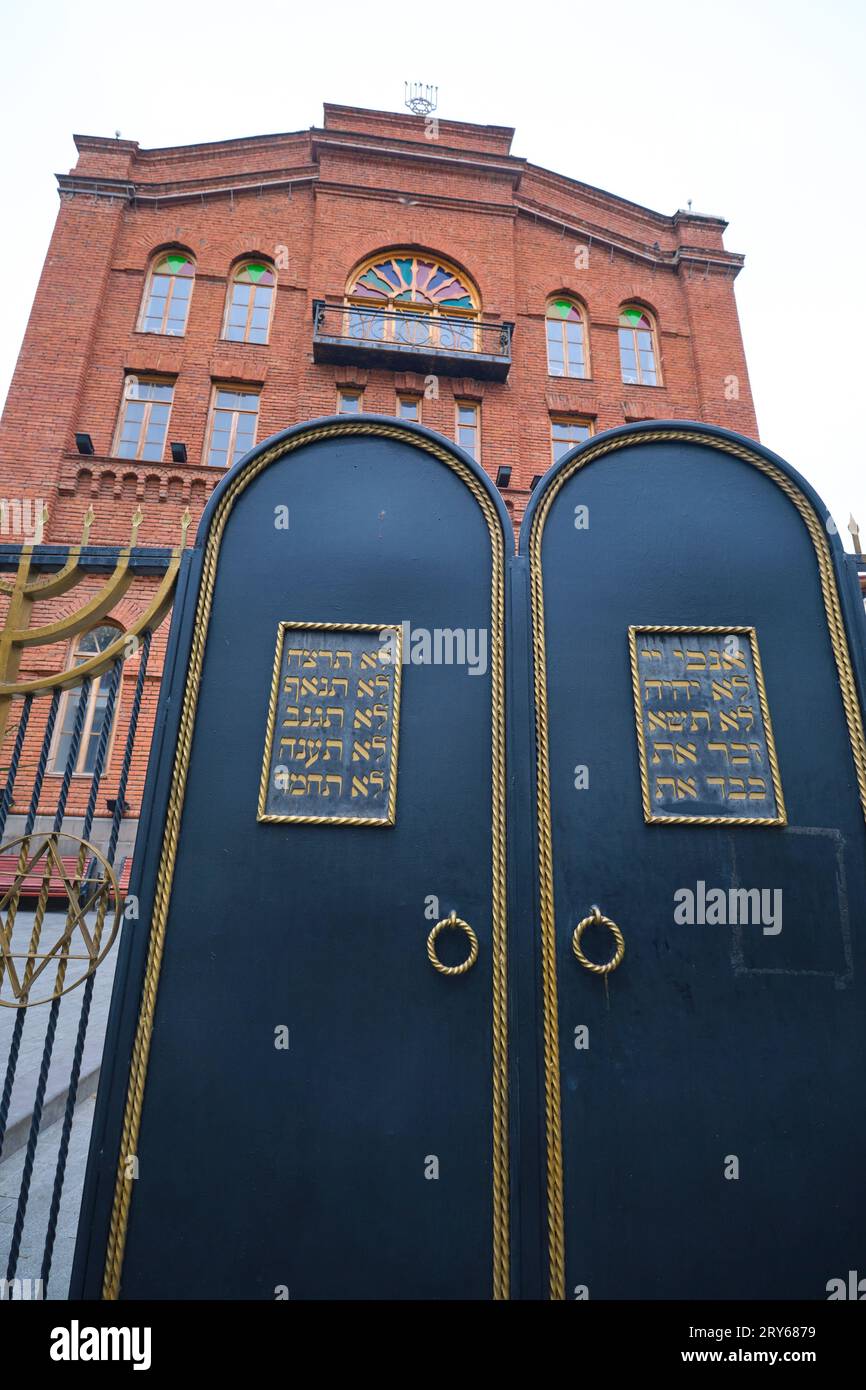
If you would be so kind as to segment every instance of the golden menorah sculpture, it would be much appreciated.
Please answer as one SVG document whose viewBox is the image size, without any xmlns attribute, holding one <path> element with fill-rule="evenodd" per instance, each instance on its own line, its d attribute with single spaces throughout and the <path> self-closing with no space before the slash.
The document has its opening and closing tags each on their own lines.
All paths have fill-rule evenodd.
<svg viewBox="0 0 866 1390">
<path fill-rule="evenodd" d="M 118 552 L 113 570 L 97 592 L 72 612 L 46 624 L 30 626 L 34 604 L 59 598 L 77 586 L 87 576 L 81 557 L 88 544 L 95 516 L 91 505 L 84 516 L 81 542 L 71 546 L 61 567 L 45 575 L 38 572 L 49 567 L 47 556 L 38 556 L 36 544 L 22 545 L 13 579 L 0 581 L 0 594 L 8 596 L 8 605 L 0 636 L 0 742 L 5 734 L 11 703 L 16 696 L 43 694 L 55 689 L 79 684 L 86 676 L 95 677 L 111 667 L 116 658 L 135 649 L 135 641 L 142 632 L 156 630 L 170 610 L 182 555 L 191 518 L 187 507 L 182 517 L 180 544 L 171 550 L 156 593 L 131 623 L 119 625 L 118 637 L 98 653 L 65 670 L 23 680 L 17 679 L 25 647 L 48 646 L 72 639 L 107 618 L 135 581 L 136 571 L 132 563 L 143 515 L 140 507 L 132 514 L 130 539 Z M 47 508 L 42 515 L 43 526 L 47 519 Z"/>
</svg>

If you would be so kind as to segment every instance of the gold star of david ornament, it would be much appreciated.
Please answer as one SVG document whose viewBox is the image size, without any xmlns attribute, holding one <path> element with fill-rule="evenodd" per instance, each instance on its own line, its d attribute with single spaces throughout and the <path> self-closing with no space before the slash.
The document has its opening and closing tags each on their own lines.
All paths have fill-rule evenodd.
<svg viewBox="0 0 866 1390">
<path fill-rule="evenodd" d="M 0 1006 L 19 1009 L 53 1001 L 81 984 L 94 972 L 110 950 L 119 928 L 123 908 L 114 871 L 102 853 L 92 844 L 66 832 L 38 832 L 0 845 L 0 882 L 8 884 L 0 901 Z M 49 911 L 49 904 L 59 903 L 64 920 L 58 932 L 56 906 Z M 24 899 L 33 904 L 24 910 L 21 905 Z"/>
</svg>

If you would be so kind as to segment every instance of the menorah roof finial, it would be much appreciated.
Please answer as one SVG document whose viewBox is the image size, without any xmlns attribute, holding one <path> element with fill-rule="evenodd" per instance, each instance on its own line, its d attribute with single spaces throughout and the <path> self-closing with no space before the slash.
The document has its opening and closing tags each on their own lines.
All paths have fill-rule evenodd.
<svg viewBox="0 0 866 1390">
<path fill-rule="evenodd" d="M 427 84 L 404 82 L 406 107 L 416 115 L 427 116 L 435 110 L 438 103 L 438 87 Z"/>
</svg>

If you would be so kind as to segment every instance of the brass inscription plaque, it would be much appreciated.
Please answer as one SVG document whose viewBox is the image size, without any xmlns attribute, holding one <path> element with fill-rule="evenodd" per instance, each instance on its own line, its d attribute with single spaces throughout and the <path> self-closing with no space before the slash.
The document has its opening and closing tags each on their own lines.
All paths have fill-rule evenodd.
<svg viewBox="0 0 866 1390">
<path fill-rule="evenodd" d="M 704 627 L 632 626 L 628 630 L 644 814 L 647 823 L 773 825 L 786 825 L 786 814 L 755 629 L 750 627 Z"/>
<path fill-rule="evenodd" d="M 402 628 L 398 625 L 351 625 L 283 622 L 278 627 L 257 818 L 261 822 L 387 826 L 395 824 L 400 690 L 402 667 Z"/>
</svg>

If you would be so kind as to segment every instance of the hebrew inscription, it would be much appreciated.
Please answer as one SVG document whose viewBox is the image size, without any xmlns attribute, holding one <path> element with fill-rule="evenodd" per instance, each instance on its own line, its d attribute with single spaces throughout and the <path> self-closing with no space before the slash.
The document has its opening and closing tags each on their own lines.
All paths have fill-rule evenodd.
<svg viewBox="0 0 866 1390">
<path fill-rule="evenodd" d="M 785 824 L 786 816 L 755 631 L 751 628 L 692 628 L 631 627 L 629 635 L 645 819 L 650 822 L 681 822 Z"/>
<path fill-rule="evenodd" d="M 385 825 L 395 824 L 402 630 L 389 626 L 346 626 L 285 623 L 278 630 L 258 812 L 259 821 Z"/>
</svg>

